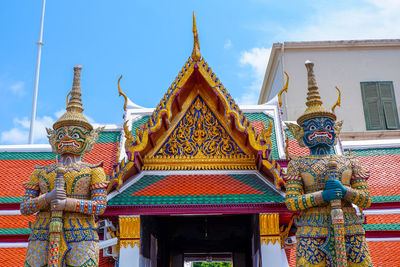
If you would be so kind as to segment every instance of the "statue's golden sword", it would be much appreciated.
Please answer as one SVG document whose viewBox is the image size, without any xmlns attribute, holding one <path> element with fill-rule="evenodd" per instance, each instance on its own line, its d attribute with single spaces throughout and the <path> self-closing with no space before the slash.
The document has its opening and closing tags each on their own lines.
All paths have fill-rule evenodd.
<svg viewBox="0 0 400 267">
<path fill-rule="evenodd" d="M 49 234 L 48 260 L 48 267 L 61 267 L 60 257 L 63 253 L 63 248 L 62 250 L 64 239 L 62 234 L 63 226 L 62 219 L 63 215 L 63 211 L 51 211 L 51 219 L 49 227 Z M 58 168 L 56 171 L 56 177 L 54 183 L 54 188 L 64 188 L 64 176 L 65 172 L 66 172 L 64 168 Z"/>
<path fill-rule="evenodd" d="M 331 215 L 333 228 L 334 232 L 335 254 L 335 262 L 334 266 L 341 267 L 346 267 L 347 265 L 346 249 L 345 244 L 345 239 L 344 232 L 345 234 L 344 223 L 344 217 L 343 212 L 341 206 L 341 199 L 335 199 L 330 201 L 331 209 Z M 337 171 L 337 164 L 334 159 L 331 158 L 328 163 L 328 179 L 333 179 L 338 180 Z"/>
</svg>

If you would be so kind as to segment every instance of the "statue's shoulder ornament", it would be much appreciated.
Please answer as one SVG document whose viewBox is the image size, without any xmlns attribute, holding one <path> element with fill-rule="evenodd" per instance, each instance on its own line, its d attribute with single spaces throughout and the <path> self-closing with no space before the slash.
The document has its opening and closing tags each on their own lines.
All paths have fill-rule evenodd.
<svg viewBox="0 0 400 267">
<path fill-rule="evenodd" d="M 58 163 L 52 163 L 54 164 L 44 165 L 46 166 L 41 166 L 36 164 L 35 166 L 35 170 L 41 170 L 47 172 L 45 173 L 49 173 L 55 170 L 59 166 Z"/>
<path fill-rule="evenodd" d="M 103 167 L 103 162 L 100 162 L 96 164 L 93 164 L 84 162 L 81 164 L 86 165 L 84 166 L 92 169 L 100 167 Z"/>
</svg>

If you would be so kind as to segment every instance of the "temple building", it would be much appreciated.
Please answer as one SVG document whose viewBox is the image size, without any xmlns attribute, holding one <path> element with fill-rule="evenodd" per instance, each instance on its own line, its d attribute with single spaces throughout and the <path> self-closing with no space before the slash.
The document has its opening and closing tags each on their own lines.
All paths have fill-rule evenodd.
<svg viewBox="0 0 400 267">
<path fill-rule="evenodd" d="M 124 126 L 106 125 L 93 149 L 83 156 L 83 161 L 94 164 L 101 161 L 108 181 L 107 210 L 97 218 L 100 250 L 100 266 L 161 266 L 182 267 L 186 261 L 230 261 L 234 267 L 250 266 L 257 267 L 296 266 L 296 227 L 293 222 L 298 212 L 289 211 L 285 205 L 286 169 L 291 159 L 308 153 L 307 148 L 300 147 L 284 125 L 281 97 L 272 98 L 269 102 L 257 105 L 239 106 L 202 56 L 196 24 L 193 16 L 193 31 L 194 41 L 192 53 L 164 94 L 156 108 L 143 108 L 133 103 L 123 91 L 123 79 L 118 80 L 119 93 L 124 99 Z M 378 145 L 373 142 L 342 142 L 338 141 L 334 149 L 335 155 L 353 153 L 371 173 L 368 183 L 372 198 L 371 207 L 365 210 L 358 210 L 359 216 L 365 220 L 364 228 L 372 260 L 376 266 L 396 266 L 400 261 L 400 188 L 397 178 L 400 168 L 400 141 L 393 145 Z M 36 216 L 22 216 L 19 209 L 24 191 L 23 183 L 27 181 L 35 166 L 52 164 L 57 160 L 49 145 L 0 145 L 0 177 L 1 181 L 0 200 L 0 266 L 23 266 L 32 224 Z M 292 87 L 291 83 L 284 83 L 280 90 L 285 89 L 289 95 Z M 294 86 L 308 88 L 306 82 Z M 83 94 L 90 89 L 82 88 Z"/>
</svg>

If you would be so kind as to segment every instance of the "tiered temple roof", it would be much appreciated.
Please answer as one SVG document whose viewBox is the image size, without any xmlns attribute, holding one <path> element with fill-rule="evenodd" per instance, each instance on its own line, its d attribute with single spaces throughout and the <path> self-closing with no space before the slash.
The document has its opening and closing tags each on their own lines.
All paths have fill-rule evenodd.
<svg viewBox="0 0 400 267">
<path fill-rule="evenodd" d="M 124 127 L 107 127 L 90 153 L 84 155 L 84 161 L 91 163 L 101 162 L 110 181 L 108 205 L 104 218 L 127 214 L 177 214 L 248 213 L 277 212 L 281 214 L 281 224 L 288 224 L 292 215 L 284 205 L 284 172 L 290 158 L 308 154 L 307 148 L 300 148 L 291 134 L 284 128 L 278 103 L 273 101 L 267 104 L 239 107 L 201 55 L 196 28 L 194 51 L 156 108 L 152 109 L 139 107 L 126 98 Z M 353 153 L 372 174 L 368 181 L 371 191 L 372 207 L 364 211 L 366 215 L 366 234 L 373 261 L 376 266 L 395 266 L 400 256 L 400 186 L 396 178 L 400 172 L 400 145 L 397 139 L 382 146 L 372 141 L 361 141 L 355 145 L 350 142 L 339 142 L 335 149 L 336 153 Z M 19 214 L 19 205 L 24 191 L 22 183 L 27 181 L 36 164 L 43 165 L 54 163 L 56 159 L 49 145 L 28 146 L 0 146 L 0 266 L 19 266 L 23 264 L 29 232 L 29 223 L 35 220 L 33 216 L 24 217 Z M 295 263 L 295 248 L 287 248 L 287 256 L 292 267 Z M 112 266 L 112 258 L 101 258 L 99 266 Z"/>
</svg>

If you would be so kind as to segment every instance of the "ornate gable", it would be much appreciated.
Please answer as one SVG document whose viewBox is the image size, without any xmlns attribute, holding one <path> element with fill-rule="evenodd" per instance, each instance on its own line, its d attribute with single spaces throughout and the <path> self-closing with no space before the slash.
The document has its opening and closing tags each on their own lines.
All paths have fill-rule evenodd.
<svg viewBox="0 0 400 267">
<path fill-rule="evenodd" d="M 111 179 L 109 190 L 116 185 L 118 189 L 124 180 L 142 170 L 188 170 L 211 169 L 257 169 L 267 174 L 279 189 L 284 182 L 280 176 L 281 172 L 279 164 L 269 157 L 271 149 L 272 122 L 258 133 L 245 116 L 226 89 L 201 55 L 196 25 L 194 20 L 194 46 L 192 54 L 148 120 L 143 126 L 137 128 L 135 138 L 130 131 L 126 120 L 124 127 L 126 141 L 125 146 L 128 157 L 128 162 L 123 161 L 116 167 Z"/>
</svg>

